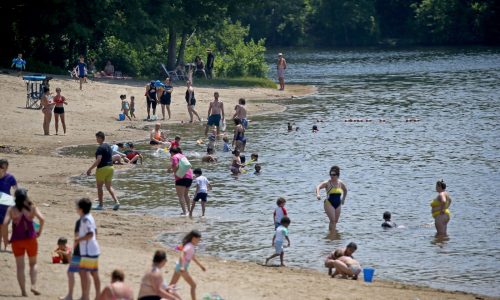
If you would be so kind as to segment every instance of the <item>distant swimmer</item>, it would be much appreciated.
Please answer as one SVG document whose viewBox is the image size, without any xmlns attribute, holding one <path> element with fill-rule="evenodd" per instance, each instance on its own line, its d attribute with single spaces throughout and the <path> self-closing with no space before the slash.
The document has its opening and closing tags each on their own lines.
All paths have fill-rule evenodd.
<svg viewBox="0 0 500 300">
<path fill-rule="evenodd" d="M 312 128 L 312 133 L 315 133 L 319 131 L 318 126 L 317 125 L 313 125 Z"/>
<path fill-rule="evenodd" d="M 405 122 L 418 122 L 421 120 L 417 118 L 410 118 L 405 120 L 407 121 Z"/>
<path fill-rule="evenodd" d="M 288 122 L 287 127 L 287 129 L 289 132 L 294 130 L 293 129 L 293 128 L 290 122 Z"/>
<path fill-rule="evenodd" d="M 330 168 L 330 179 L 319 184 L 316 188 L 316 196 L 318 200 L 321 200 L 320 192 L 321 188 L 326 190 L 327 197 L 324 201 L 324 209 L 329 219 L 329 230 L 332 232 L 336 230 L 336 224 L 338 223 L 341 211 L 341 205 L 344 205 L 347 194 L 347 187 L 343 182 L 339 180 L 340 173 L 340 169 L 337 165 Z"/>
<path fill-rule="evenodd" d="M 385 211 L 387 212 L 384 212 L 383 217 L 384 221 L 381 226 L 382 227 L 385 229 L 386 228 L 395 228 L 397 227 L 396 223 L 392 222 L 391 219 L 391 213 L 389 211 Z"/>
<path fill-rule="evenodd" d="M 451 216 L 449 209 L 452 199 L 446 191 L 446 183 L 442 180 L 436 182 L 436 191 L 438 194 L 436 198 L 432 200 L 430 205 L 432 209 L 432 215 L 435 220 L 435 226 L 437 231 L 437 235 L 442 236 L 446 236 L 447 232 L 447 225 L 450 220 Z"/>
</svg>

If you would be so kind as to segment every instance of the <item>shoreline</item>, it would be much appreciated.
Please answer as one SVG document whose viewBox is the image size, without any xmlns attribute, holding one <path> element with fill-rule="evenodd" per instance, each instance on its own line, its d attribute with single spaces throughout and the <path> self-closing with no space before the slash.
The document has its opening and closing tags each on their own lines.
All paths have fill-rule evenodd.
<svg viewBox="0 0 500 300">
<path fill-rule="evenodd" d="M 20 149 L 20 153 L 0 153 L 10 161 L 9 172 L 16 176 L 20 186 L 28 187 L 30 195 L 46 217 L 46 226 L 39 242 L 39 288 L 42 292 L 40 299 L 55 298 L 66 293 L 66 266 L 50 264 L 50 252 L 59 236 L 66 236 L 71 240 L 72 227 L 77 218 L 72 201 L 84 196 L 96 198 L 96 189 L 72 183 L 71 178 L 80 174 L 92 163 L 92 159 L 61 154 L 58 150 L 71 146 L 92 145 L 96 128 L 103 125 L 109 128 L 104 132 L 111 132 L 109 140 L 131 139 L 148 134 L 144 127 L 156 123 L 138 121 L 142 128 L 121 126 L 130 122 L 110 122 L 111 118 L 106 116 L 95 124 L 68 125 L 70 133 L 66 136 L 40 137 L 42 117 L 40 111 L 30 111 L 12 102 L 9 97 L 25 87 L 12 89 L 7 86 L 15 80 L 6 80 L 5 75 L 0 75 L 0 105 L 17 118 L 3 118 L 0 122 L 2 128 L 10 128 L 2 137 L 1 143 Z M 201 299 L 206 293 L 217 292 L 225 299 L 282 299 L 284 295 L 288 299 L 344 299 L 361 298 L 382 299 L 415 298 L 424 299 L 447 298 L 461 299 L 490 298 L 486 296 L 457 291 L 449 291 L 416 285 L 380 280 L 368 285 L 358 281 L 331 279 L 323 272 L 312 269 L 292 267 L 282 268 L 263 267 L 255 263 L 224 259 L 220 257 L 202 255 L 201 259 L 208 269 L 207 274 L 194 267 L 191 273 L 198 284 L 198 294 Z M 102 249 L 100 278 L 103 287 L 108 283 L 110 271 L 118 267 L 124 269 L 127 281 L 137 294 L 140 280 L 151 259 L 154 249 L 165 248 L 157 239 L 166 227 L 174 231 L 187 231 L 189 227 L 196 227 L 196 222 L 185 218 L 161 218 L 149 214 L 107 210 L 93 213 L 100 231 L 98 239 Z M 0 275 L 0 281 L 5 283 L 0 290 L 0 297 L 7 299 L 16 298 L 20 293 L 15 276 L 15 264 L 11 253 L 0 254 L 0 264 L 4 270 Z M 89 101 L 84 98 L 88 95 L 74 91 L 68 92 L 80 108 L 91 104 L 103 111 L 116 105 L 117 92 L 113 100 L 114 104 L 92 101 L 101 96 L 109 94 L 111 89 L 142 89 L 138 87 L 125 87 L 101 82 L 95 89 L 98 94 Z M 88 113 L 77 111 L 68 113 L 68 117 L 80 121 L 92 119 L 95 112 L 89 109 Z M 177 254 L 171 249 L 167 249 L 169 261 L 164 279 L 169 281 Z M 269 106 L 262 105 L 253 107 L 261 109 L 248 114 L 254 117 L 258 112 L 269 113 Z M 77 84 L 69 80 L 60 80 L 56 78 L 51 86 Z M 189 292 L 187 284 L 181 281 L 181 294 L 185 300 Z M 251 88 L 231 88 L 237 94 L 247 94 Z M 210 93 L 214 88 L 196 88 L 202 95 Z M 276 292 L 276 279 L 281 279 L 280 287 L 286 292 Z M 74 296 L 78 296 L 80 290 L 77 278 Z M 265 91 L 258 95 L 264 97 L 277 91 Z M 185 108 L 177 107 L 177 114 L 183 113 L 185 118 Z M 28 125 L 21 115 L 30 116 Z M 109 203 L 109 197 L 105 192 L 105 203 Z M 275 108 L 287 107 L 281 104 L 275 104 Z M 119 173 L 129 168 L 118 167 Z M 202 107 L 209 102 L 201 99 Z M 54 281 L 62 284 L 54 286 Z M 93 84 L 86 84 L 85 89 Z M 117 191 L 119 197 L 124 195 Z"/>
</svg>

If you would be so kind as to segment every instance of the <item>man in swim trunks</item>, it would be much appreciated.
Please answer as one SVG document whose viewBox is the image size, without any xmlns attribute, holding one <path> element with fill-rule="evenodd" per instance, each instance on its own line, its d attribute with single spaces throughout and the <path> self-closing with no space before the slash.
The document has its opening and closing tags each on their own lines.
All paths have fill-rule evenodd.
<svg viewBox="0 0 500 300">
<path fill-rule="evenodd" d="M 241 120 L 241 123 L 246 130 L 248 128 L 247 111 L 245 106 L 246 102 L 247 101 L 243 98 L 241 98 L 240 97 L 239 102 L 235 107 L 235 113 L 232 118 L 232 119 L 236 119 L 237 118 Z"/>
<path fill-rule="evenodd" d="M 208 134 L 208 130 L 210 126 L 216 126 L 217 130 L 217 136 L 219 136 L 220 132 L 220 121 L 225 119 L 224 118 L 224 109 L 222 101 L 219 101 L 219 93 L 215 91 L 214 96 L 214 100 L 209 104 L 208 113 L 208 121 L 205 130 L 205 136 L 209 135 Z"/>
<path fill-rule="evenodd" d="M 112 210 L 118 210 L 120 206 L 119 202 L 112 187 L 112 181 L 114 170 L 112 160 L 112 150 L 110 146 L 106 143 L 104 143 L 105 139 L 105 135 L 102 131 L 96 132 L 96 140 L 99 145 L 97 149 L 95 155 L 96 159 L 87 172 L 88 177 L 94 168 L 97 168 L 96 173 L 96 184 L 97 188 L 99 205 L 94 210 L 103 210 L 103 185 L 105 185 L 107 189 L 115 203 Z"/>
<path fill-rule="evenodd" d="M 278 78 L 280 87 L 279 90 L 284 90 L 285 86 L 284 76 L 285 72 L 286 67 L 287 69 L 287 64 L 285 58 L 284 58 L 282 53 L 279 53 L 278 55 L 277 70 Z"/>
</svg>

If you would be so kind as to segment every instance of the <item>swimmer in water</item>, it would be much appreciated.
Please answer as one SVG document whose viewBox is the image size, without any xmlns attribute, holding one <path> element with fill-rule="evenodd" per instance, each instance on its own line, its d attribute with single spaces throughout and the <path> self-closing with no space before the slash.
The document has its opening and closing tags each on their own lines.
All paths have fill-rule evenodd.
<svg viewBox="0 0 500 300">
<path fill-rule="evenodd" d="M 319 131 L 318 127 L 316 126 L 318 125 L 313 125 L 312 128 L 312 132 L 315 133 Z"/>
<path fill-rule="evenodd" d="M 288 122 L 287 127 L 287 129 L 289 132 L 294 130 L 293 129 L 293 128 L 290 122 Z"/>
<path fill-rule="evenodd" d="M 237 175 L 241 173 L 244 166 L 241 162 L 240 156 L 240 152 L 239 150 L 235 150 L 232 152 L 233 156 L 231 164 L 230 169 L 233 175 Z"/>
<path fill-rule="evenodd" d="M 256 164 L 254 168 L 255 168 L 255 170 L 254 174 L 256 175 L 260 175 L 261 173 L 261 166 L 260 164 Z"/>
<path fill-rule="evenodd" d="M 165 136 L 164 132 L 160 130 L 161 124 L 156 122 L 155 127 L 151 132 L 150 135 L 150 145 L 165 145 L 168 147 L 170 147 L 170 142 L 167 141 L 167 137 Z"/>
<path fill-rule="evenodd" d="M 387 212 L 384 212 L 383 217 L 384 221 L 381 226 L 382 227 L 385 229 L 388 228 L 395 228 L 397 227 L 396 223 L 392 222 L 391 219 L 391 213 L 389 211 L 385 211 Z"/>
<path fill-rule="evenodd" d="M 202 157 L 202 162 L 210 163 L 214 163 L 217 162 L 218 159 L 217 158 L 214 154 L 214 150 L 213 148 L 209 148 L 207 149 L 207 153 L 206 155 Z"/>
</svg>

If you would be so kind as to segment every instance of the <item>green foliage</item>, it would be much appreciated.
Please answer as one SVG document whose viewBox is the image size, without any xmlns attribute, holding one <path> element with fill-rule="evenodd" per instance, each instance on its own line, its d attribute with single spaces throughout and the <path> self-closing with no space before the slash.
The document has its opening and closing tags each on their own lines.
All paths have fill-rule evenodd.
<svg viewBox="0 0 500 300">
<path fill-rule="evenodd" d="M 35 60 L 27 61 L 26 72 L 31 73 L 44 73 L 60 75 L 69 75 L 68 70 L 66 70 L 58 66 L 56 66 Z"/>
<path fill-rule="evenodd" d="M 249 28 L 242 26 L 239 22 L 233 23 L 226 20 L 213 30 L 208 30 L 197 34 L 192 37 L 186 48 L 186 62 L 193 62 L 196 56 L 200 56 L 206 64 L 206 49 L 211 48 L 215 55 L 214 70 L 215 75 L 221 77 L 243 77 L 247 76 L 260 77 L 265 77 L 268 71 L 268 67 L 265 61 L 264 55 L 266 50 L 263 39 L 256 42 L 252 40 L 247 42 L 243 41 L 248 37 Z"/>
<path fill-rule="evenodd" d="M 140 75 L 140 71 L 142 67 L 140 56 L 137 50 L 132 47 L 130 43 L 127 43 L 113 36 L 110 36 L 105 38 L 98 54 L 100 65 L 103 66 L 106 61 L 110 60 L 115 67 L 115 71 L 120 71 L 124 73 L 129 75 L 134 76 Z"/>
<path fill-rule="evenodd" d="M 270 79 L 266 78 L 258 77 L 236 77 L 234 78 L 216 78 L 208 80 L 202 79 L 198 79 L 194 82 L 196 82 L 196 86 L 205 87 L 209 86 L 212 87 L 227 87 L 231 86 L 231 87 L 235 86 L 240 87 L 254 87 L 271 88 L 276 89 L 276 83 Z"/>
</svg>

